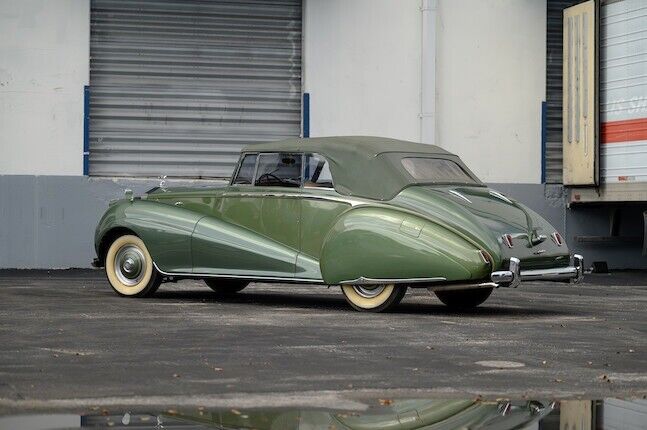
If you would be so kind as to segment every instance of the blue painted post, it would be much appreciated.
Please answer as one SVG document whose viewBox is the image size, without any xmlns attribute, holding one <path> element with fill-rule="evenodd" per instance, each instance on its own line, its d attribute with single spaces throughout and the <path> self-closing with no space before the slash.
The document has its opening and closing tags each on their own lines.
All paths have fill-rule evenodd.
<svg viewBox="0 0 647 430">
<path fill-rule="evenodd" d="M 90 91 L 89 86 L 85 85 L 84 88 L 84 101 L 83 124 L 83 175 L 85 176 L 89 175 L 89 133 L 90 111 Z"/>
<path fill-rule="evenodd" d="M 310 93 L 303 93 L 302 110 L 303 108 L 302 117 L 302 135 L 305 139 L 310 137 Z"/>
<path fill-rule="evenodd" d="M 547 105 L 546 101 L 542 101 L 541 108 L 541 183 L 544 184 L 546 183 L 546 157 L 547 125 Z"/>
</svg>

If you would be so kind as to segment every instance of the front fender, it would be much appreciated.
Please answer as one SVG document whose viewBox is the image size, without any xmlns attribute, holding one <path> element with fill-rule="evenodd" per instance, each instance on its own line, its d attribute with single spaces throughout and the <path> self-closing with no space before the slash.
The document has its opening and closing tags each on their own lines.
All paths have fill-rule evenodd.
<svg viewBox="0 0 647 430">
<path fill-rule="evenodd" d="M 95 234 L 95 248 L 100 257 L 101 247 L 114 231 L 126 229 L 132 231 L 144 241 L 153 259 L 159 268 L 164 271 L 171 271 L 190 272 L 192 268 L 191 247 L 191 236 L 197 223 L 203 216 L 185 209 L 158 202 L 137 199 L 132 201 L 128 200 L 121 200 L 110 206 L 104 214 L 97 227 Z"/>
<path fill-rule="evenodd" d="M 457 281 L 486 278 L 492 269 L 483 262 L 477 247 L 467 240 L 439 225 L 420 217 L 388 208 L 361 207 L 349 211 L 342 215 L 328 234 L 323 246 L 320 262 L 323 279 L 328 284 L 337 284 L 363 277 L 379 279 L 398 279 L 444 277 L 449 281 Z"/>
</svg>

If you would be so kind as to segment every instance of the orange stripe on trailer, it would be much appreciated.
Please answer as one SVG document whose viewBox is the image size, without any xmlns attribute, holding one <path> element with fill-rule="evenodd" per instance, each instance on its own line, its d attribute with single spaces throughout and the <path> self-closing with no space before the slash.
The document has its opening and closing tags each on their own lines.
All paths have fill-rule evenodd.
<svg viewBox="0 0 647 430">
<path fill-rule="evenodd" d="M 640 118 L 638 119 L 626 120 L 606 122 L 601 124 L 600 137 L 601 143 L 605 144 L 647 140 L 647 118 Z"/>
</svg>

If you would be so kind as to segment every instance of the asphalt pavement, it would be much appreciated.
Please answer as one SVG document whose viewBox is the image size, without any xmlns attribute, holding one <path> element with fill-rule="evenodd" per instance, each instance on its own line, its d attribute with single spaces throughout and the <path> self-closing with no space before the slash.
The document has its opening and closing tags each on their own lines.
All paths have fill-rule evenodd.
<svg viewBox="0 0 647 430">
<path fill-rule="evenodd" d="M 527 283 L 515 290 L 497 289 L 485 304 L 471 312 L 453 313 L 425 290 L 411 290 L 396 311 L 388 314 L 355 313 L 345 302 L 339 288 L 301 285 L 253 284 L 232 298 L 220 299 L 199 280 L 163 285 L 152 299 L 128 299 L 115 296 L 101 271 L 65 270 L 59 271 L 0 271 L 0 412 L 124 405 L 202 405 L 211 407 L 304 405 L 326 407 L 352 406 L 366 398 L 411 398 L 536 397 L 565 398 L 642 397 L 647 394 L 647 274 L 639 272 L 588 275 L 583 284 Z"/>
</svg>

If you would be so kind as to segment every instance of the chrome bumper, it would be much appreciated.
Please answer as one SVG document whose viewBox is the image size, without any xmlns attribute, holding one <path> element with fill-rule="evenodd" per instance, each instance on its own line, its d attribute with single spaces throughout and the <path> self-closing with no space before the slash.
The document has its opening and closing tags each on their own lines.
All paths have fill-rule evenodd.
<svg viewBox="0 0 647 430">
<path fill-rule="evenodd" d="M 520 260 L 514 257 L 510 258 L 509 270 L 497 271 L 491 273 L 491 281 L 498 287 L 504 287 L 515 288 L 523 281 L 570 281 L 574 283 L 580 282 L 583 278 L 584 262 L 582 255 L 575 254 L 572 258 L 572 265 L 567 267 L 557 268 L 528 270 L 520 271 Z"/>
</svg>

